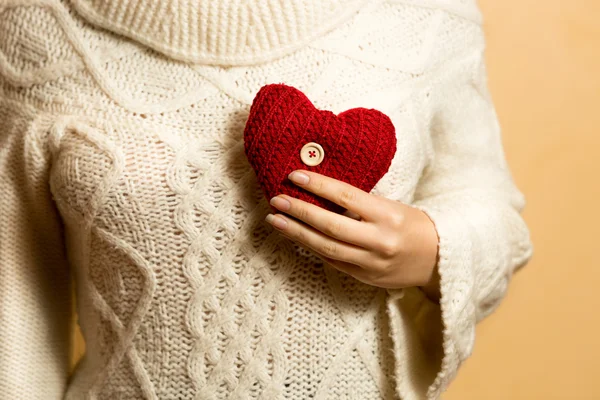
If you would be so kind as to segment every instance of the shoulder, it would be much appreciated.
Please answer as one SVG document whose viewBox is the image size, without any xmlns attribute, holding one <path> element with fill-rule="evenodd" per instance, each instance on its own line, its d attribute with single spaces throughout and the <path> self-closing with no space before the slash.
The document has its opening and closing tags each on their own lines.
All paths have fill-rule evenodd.
<svg viewBox="0 0 600 400">
<path fill-rule="evenodd" d="M 372 2 L 369 7 L 360 10 L 355 17 L 345 24 L 314 42 L 311 46 L 344 55 L 357 61 L 412 74 L 421 74 L 444 65 L 448 61 L 469 52 L 476 51 L 484 46 L 481 13 L 475 0 L 386 0 Z"/>
<path fill-rule="evenodd" d="M 450 14 L 476 24 L 482 24 L 482 16 L 479 8 L 475 0 L 386 0 L 385 3 L 398 7 L 412 7 L 442 12 Z"/>
<path fill-rule="evenodd" d="M 61 115 L 87 115 L 111 103 L 105 92 L 107 92 L 99 82 L 109 81 L 104 70 L 111 68 L 119 59 L 133 57 L 141 51 L 139 46 L 121 37 L 88 24 L 74 12 L 66 0 L 0 0 L 0 102 L 3 109 L 19 110 L 19 115 L 28 115 L 33 119 L 51 121 Z"/>
<path fill-rule="evenodd" d="M 86 25 L 71 12 L 64 0 L 0 0 L 0 140 L 5 143 L 20 141 L 27 144 L 27 149 L 40 154 L 47 153 L 50 128 L 59 115 L 74 113 L 73 100 L 76 95 L 72 82 L 77 74 L 86 75 L 87 64 L 86 57 L 99 62 L 111 56 L 111 52 L 118 47 L 119 41 Z"/>
<path fill-rule="evenodd" d="M 98 61 L 110 56 L 123 40 L 118 37 L 99 30 L 82 21 L 70 8 L 65 0 L 28 1 L 24 0 L 9 0 L 0 4 L 0 78 L 14 87 L 29 87 L 36 84 L 41 84 L 76 72 L 85 68 L 91 58 Z"/>
<path fill-rule="evenodd" d="M 15 86 L 28 86 L 35 83 L 41 83 L 77 66 L 78 62 L 77 54 L 64 29 L 65 21 L 61 4 L 57 2 L 40 3 L 20 1 L 10 1 L 1 6 L 0 31 L 0 74 L 2 78 Z"/>
</svg>

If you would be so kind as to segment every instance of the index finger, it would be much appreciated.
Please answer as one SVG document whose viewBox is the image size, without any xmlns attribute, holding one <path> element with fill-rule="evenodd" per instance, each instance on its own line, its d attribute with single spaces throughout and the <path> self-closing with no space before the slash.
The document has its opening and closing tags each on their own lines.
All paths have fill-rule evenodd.
<svg viewBox="0 0 600 400">
<path fill-rule="evenodd" d="M 287 176 L 291 181 L 309 191 L 333 202 L 361 216 L 363 220 L 371 221 L 379 219 L 380 215 L 380 210 L 373 206 L 373 195 L 348 183 L 314 172 L 303 170 L 294 170 Z M 307 179 L 303 178 L 303 175 L 309 178 Z"/>
</svg>

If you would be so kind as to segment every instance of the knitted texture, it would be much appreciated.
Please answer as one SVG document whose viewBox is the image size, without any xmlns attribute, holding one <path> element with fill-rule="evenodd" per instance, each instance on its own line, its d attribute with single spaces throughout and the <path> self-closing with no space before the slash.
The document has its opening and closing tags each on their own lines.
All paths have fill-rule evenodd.
<svg viewBox="0 0 600 400">
<path fill-rule="evenodd" d="M 316 195 L 293 184 L 287 177 L 291 171 L 302 168 L 326 175 L 351 184 L 369 193 L 375 185 L 388 170 L 396 150 L 396 136 L 394 126 L 389 117 L 377 110 L 358 107 L 341 112 L 336 116 L 333 112 L 326 110 L 317 110 L 305 94 L 293 87 L 283 84 L 269 84 L 261 88 L 252 103 L 244 132 L 244 148 L 250 164 L 256 172 L 258 181 L 268 200 L 281 192 L 336 212 L 343 212 L 343 208 L 335 203 Z M 315 142 L 323 147 L 325 156 L 322 162 L 317 165 L 306 165 L 301 158 L 301 148 L 307 143 Z"/>
<path fill-rule="evenodd" d="M 528 229 L 520 214 L 526 202 L 511 177 L 503 154 L 500 132 L 486 82 L 483 33 L 477 8 L 471 0 L 370 0 L 344 13 L 345 2 L 281 2 L 285 11 L 269 2 L 244 2 L 242 9 L 224 1 L 178 2 L 88 1 L 88 14 L 79 1 L 37 0 L 0 1 L 0 397 L 10 399 L 320 399 L 438 399 L 473 349 L 475 324 L 500 306 L 512 276 L 533 254 Z M 440 238 L 441 302 L 436 305 L 419 288 L 385 289 L 367 285 L 331 267 L 272 228 L 265 220 L 270 208 L 256 174 L 245 155 L 244 132 L 253 99 L 262 86 L 277 82 L 294 87 L 310 98 L 316 108 L 337 114 L 354 107 L 375 108 L 391 118 L 398 144 L 389 168 L 371 192 L 421 208 L 436 224 Z M 70 278 L 74 283 L 79 324 L 86 341 L 86 353 L 69 380 Z M 235 58 L 242 47 L 252 56 L 236 63 L 218 59 L 228 54 Z M 202 49 L 194 62 L 186 59 L 192 49 Z M 340 8 L 324 10 L 321 4 L 341 4 Z M 126 25 L 130 36 L 118 34 Z"/>
<path fill-rule="evenodd" d="M 99 25 L 113 30 L 183 61 L 240 65 L 269 61 L 306 44 L 347 19 L 365 4 L 367 0 L 291 0 L 247 1 L 232 0 L 156 1 L 149 3 L 143 0 L 113 0 L 109 1 L 87 0 L 73 0 L 72 4 L 79 12 Z"/>
</svg>

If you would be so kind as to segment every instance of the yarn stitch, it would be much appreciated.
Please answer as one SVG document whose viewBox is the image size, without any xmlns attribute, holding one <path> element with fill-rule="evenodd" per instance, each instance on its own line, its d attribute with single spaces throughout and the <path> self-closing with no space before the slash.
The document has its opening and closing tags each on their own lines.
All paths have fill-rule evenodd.
<svg viewBox="0 0 600 400">
<path fill-rule="evenodd" d="M 438 399 L 473 350 L 476 324 L 501 305 L 513 273 L 530 259 L 533 249 L 526 224 L 520 214 L 526 202 L 511 176 L 503 152 L 499 127 L 487 86 L 480 14 L 473 0 L 270 1 L 266 2 L 200 1 L 52 0 L 6 0 L 0 3 L 0 336 L 0 394 L 7 399 L 367 399 Z M 245 156 L 243 135 L 253 98 L 262 86 L 278 82 L 297 88 L 319 108 L 337 114 L 354 107 L 375 108 L 388 116 L 396 129 L 397 149 L 386 172 L 371 192 L 418 207 L 430 216 L 439 232 L 440 304 L 433 302 L 417 287 L 385 289 L 364 284 L 328 265 L 272 228 L 264 219 L 270 209 L 255 172 Z M 86 353 L 69 378 L 71 289 L 75 292 L 78 322 L 86 341 Z"/>
<path fill-rule="evenodd" d="M 283 84 L 270 84 L 262 87 L 256 95 L 249 112 L 249 116 L 244 129 L 244 147 L 246 156 L 257 174 L 257 180 L 268 199 L 280 193 L 284 193 L 338 213 L 344 210 L 340 205 L 315 195 L 291 183 L 287 178 L 288 174 L 296 169 L 303 168 L 349 183 L 369 193 L 379 180 L 388 170 L 396 150 L 396 135 L 394 126 L 389 117 L 377 110 L 359 107 L 344 111 L 336 115 L 327 110 L 317 110 L 309 99 L 299 89 Z M 319 141 L 327 155 L 322 163 L 316 166 L 305 165 L 300 156 L 300 151 L 305 142 Z"/>
</svg>

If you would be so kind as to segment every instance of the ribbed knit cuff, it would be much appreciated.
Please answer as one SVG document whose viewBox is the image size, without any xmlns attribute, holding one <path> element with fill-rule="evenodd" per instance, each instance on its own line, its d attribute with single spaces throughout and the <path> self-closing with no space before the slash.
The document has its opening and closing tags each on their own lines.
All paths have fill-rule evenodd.
<svg viewBox="0 0 600 400">
<path fill-rule="evenodd" d="M 441 295 L 439 306 L 426 298 L 430 306 L 441 309 L 441 315 L 443 327 L 443 358 L 441 362 L 441 367 L 433 383 L 428 389 L 427 399 L 437 399 L 446 388 L 442 386 L 442 382 L 450 383 L 454 378 L 462 362 L 472 354 L 475 337 L 475 308 L 473 292 L 475 279 L 474 274 L 474 258 L 478 250 L 472 236 L 473 232 L 466 221 L 459 212 L 443 206 L 438 207 L 421 204 L 414 205 L 427 214 L 435 224 L 440 239 L 438 268 L 440 276 L 440 291 Z"/>
<path fill-rule="evenodd" d="M 439 304 L 429 299 L 423 291 L 416 287 L 406 288 L 401 299 L 389 298 L 388 303 L 388 311 L 390 319 L 390 333 L 394 341 L 394 351 L 397 360 L 396 371 L 398 395 L 404 400 L 419 399 L 438 399 L 447 386 L 454 378 L 461 363 L 471 354 L 474 342 L 475 326 L 475 310 L 473 302 L 473 252 L 478 250 L 473 248 L 472 234 L 468 225 L 458 212 L 440 205 L 412 204 L 428 215 L 435 224 L 439 237 L 439 257 L 438 266 L 440 277 L 440 289 L 441 295 Z"/>
</svg>

